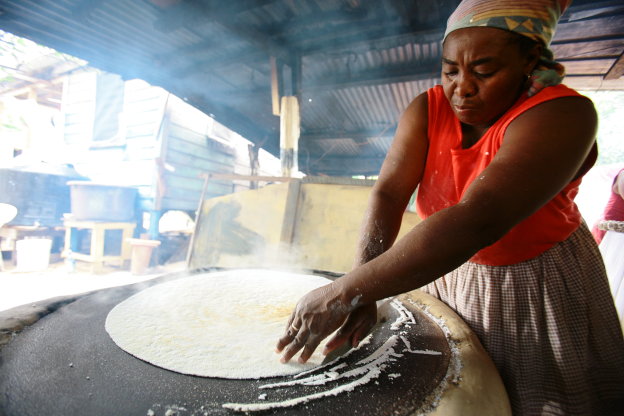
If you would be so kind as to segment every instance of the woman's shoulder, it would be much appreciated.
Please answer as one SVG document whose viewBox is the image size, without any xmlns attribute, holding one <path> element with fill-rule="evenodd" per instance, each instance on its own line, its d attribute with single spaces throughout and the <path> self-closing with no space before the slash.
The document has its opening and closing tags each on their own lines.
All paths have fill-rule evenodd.
<svg viewBox="0 0 624 416">
<path fill-rule="evenodd" d="M 553 120 L 574 118 L 575 115 L 588 115 L 593 116 L 595 113 L 595 108 L 591 99 L 564 85 L 561 84 L 556 86 L 548 87 L 543 90 L 539 93 L 527 99 L 524 106 L 526 110 L 532 109 L 536 112 L 543 113 L 541 117 L 552 117 Z"/>
<path fill-rule="evenodd" d="M 507 113 L 504 121 L 504 125 L 508 125 L 513 122 L 517 124 L 528 119 L 537 119 L 544 123 L 553 124 L 564 122 L 585 122 L 593 120 L 596 116 L 596 112 L 592 102 L 589 98 L 562 84 L 545 88 L 538 93 L 530 97 L 522 97 Z"/>
<path fill-rule="evenodd" d="M 525 139 L 531 137 L 536 140 L 559 144 L 567 148 L 574 143 L 583 147 L 587 147 L 595 141 L 598 119 L 596 111 L 590 99 L 565 86 L 560 87 L 548 87 L 534 97 L 530 97 L 527 102 L 543 93 L 539 100 L 535 100 L 517 108 L 514 115 L 509 118 L 505 132 L 506 141 L 512 135 L 519 135 Z"/>
<path fill-rule="evenodd" d="M 428 114 L 428 91 L 424 91 L 426 92 L 421 93 L 414 98 L 412 100 L 401 116 L 399 124 L 411 124 L 417 121 L 421 123 L 426 122 Z"/>
<path fill-rule="evenodd" d="M 538 93 L 521 101 L 519 107 L 522 108 L 528 109 L 546 102 L 555 101 L 564 98 L 576 98 L 575 102 L 583 102 L 582 106 L 585 106 L 592 101 L 588 97 L 584 96 L 575 90 L 563 84 L 547 87 Z"/>
</svg>

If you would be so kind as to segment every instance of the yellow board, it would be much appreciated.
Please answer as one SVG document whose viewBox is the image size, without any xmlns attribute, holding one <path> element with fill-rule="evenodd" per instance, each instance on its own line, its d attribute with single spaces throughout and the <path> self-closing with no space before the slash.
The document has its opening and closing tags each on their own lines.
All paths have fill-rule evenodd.
<svg viewBox="0 0 624 416">
<path fill-rule="evenodd" d="M 359 181 L 345 180 L 348 184 L 332 183 L 314 183 L 314 179 L 307 179 L 267 186 L 258 190 L 251 190 L 205 200 L 201 208 L 189 257 L 189 269 L 209 267 L 263 267 L 347 272 L 351 268 L 359 238 L 359 232 L 371 190 L 370 181 L 364 181 L 368 186 L 353 184 Z M 415 213 L 405 212 L 399 238 L 420 221 Z"/>
</svg>

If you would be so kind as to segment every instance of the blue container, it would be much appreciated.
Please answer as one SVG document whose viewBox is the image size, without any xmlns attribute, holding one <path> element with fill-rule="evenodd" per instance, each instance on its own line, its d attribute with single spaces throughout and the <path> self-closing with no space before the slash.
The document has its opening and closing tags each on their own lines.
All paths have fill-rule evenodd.
<svg viewBox="0 0 624 416">
<path fill-rule="evenodd" d="M 135 218 L 135 207 L 137 196 L 137 189 L 133 187 L 121 186 L 105 184 L 87 181 L 70 181 L 66 184 L 70 186 L 71 212 L 73 218 L 77 220 L 117 222 L 133 222 Z"/>
</svg>

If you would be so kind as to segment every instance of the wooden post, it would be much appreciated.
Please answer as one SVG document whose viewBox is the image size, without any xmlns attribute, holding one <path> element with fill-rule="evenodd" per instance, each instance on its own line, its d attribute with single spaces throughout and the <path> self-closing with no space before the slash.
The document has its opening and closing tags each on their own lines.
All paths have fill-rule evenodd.
<svg viewBox="0 0 624 416">
<path fill-rule="evenodd" d="M 300 118 L 298 97 L 294 96 L 282 97 L 281 105 L 280 126 L 280 156 L 282 172 L 282 176 L 291 177 L 298 171 L 298 142 L 300 135 Z"/>
<path fill-rule="evenodd" d="M 278 116 L 280 115 L 280 98 L 279 77 L 279 71 L 276 57 L 271 55 L 270 59 L 271 77 L 271 87 L 272 109 L 273 115 Z"/>
<path fill-rule="evenodd" d="M 280 237 L 280 241 L 290 247 L 293 241 L 298 212 L 299 199 L 301 191 L 301 180 L 294 180 L 289 183 L 285 209 L 281 233 Z"/>
</svg>

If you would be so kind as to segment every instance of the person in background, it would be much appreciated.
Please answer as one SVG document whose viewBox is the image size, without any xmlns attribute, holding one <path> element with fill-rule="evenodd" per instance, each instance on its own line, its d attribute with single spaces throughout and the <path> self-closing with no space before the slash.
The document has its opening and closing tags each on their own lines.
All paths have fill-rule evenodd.
<svg viewBox="0 0 624 416">
<path fill-rule="evenodd" d="M 509 0 L 464 0 L 449 18 L 443 43 L 441 84 L 416 97 L 403 114 L 372 193 L 363 226 L 358 258 L 351 272 L 300 299 L 276 348 L 285 363 L 300 352 L 299 361 L 305 362 L 323 339 L 338 328 L 325 353 L 347 342 L 356 346 L 376 322 L 376 301 L 421 287 L 453 308 L 476 333 L 501 374 L 515 415 L 618 415 L 624 408 L 624 341 L 598 248 L 573 201 L 583 176 L 596 160 L 596 112 L 590 100 L 561 84 L 564 68 L 554 60 L 548 47 L 557 22 L 570 1 L 534 0 L 520 3 Z M 406 204 L 418 185 L 417 210 L 423 221 L 394 244 Z"/>
<path fill-rule="evenodd" d="M 594 236 L 599 244 L 599 248 L 603 257 L 610 286 L 612 295 L 614 299 L 620 322 L 624 324 L 624 168 L 616 174 L 612 184 L 610 198 L 606 205 L 602 219 L 598 221 L 592 232 Z"/>
<path fill-rule="evenodd" d="M 599 228 L 599 224 L 604 221 L 624 221 L 624 167 L 614 177 L 611 188 L 611 194 L 600 219 L 596 222 L 592 228 L 592 233 L 597 243 L 600 244 L 606 232 L 607 231 Z"/>
</svg>

